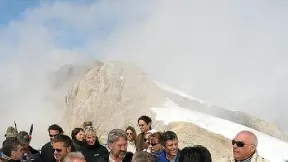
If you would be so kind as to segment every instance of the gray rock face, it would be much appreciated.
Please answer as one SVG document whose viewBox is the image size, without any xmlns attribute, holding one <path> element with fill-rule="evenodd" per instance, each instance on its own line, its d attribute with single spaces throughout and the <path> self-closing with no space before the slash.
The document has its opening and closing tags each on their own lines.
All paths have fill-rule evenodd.
<svg viewBox="0 0 288 162">
<path fill-rule="evenodd" d="M 154 117 L 149 108 L 152 106 L 163 106 L 165 98 L 164 94 L 150 78 L 138 68 L 135 66 L 127 63 L 117 62 L 109 62 L 98 68 L 94 68 L 85 74 L 83 78 L 75 83 L 66 96 L 66 114 L 65 112 L 68 125 L 67 131 L 69 131 L 75 127 L 80 125 L 84 120 L 91 120 L 97 128 L 99 135 L 103 134 L 114 128 L 124 128 L 129 125 L 136 126 L 138 117 L 142 115 L 148 115 Z"/>
</svg>

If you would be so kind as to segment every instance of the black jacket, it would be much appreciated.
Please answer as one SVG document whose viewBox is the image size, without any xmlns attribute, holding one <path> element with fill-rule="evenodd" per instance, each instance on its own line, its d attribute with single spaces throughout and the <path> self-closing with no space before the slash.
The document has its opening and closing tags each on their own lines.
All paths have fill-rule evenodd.
<svg viewBox="0 0 288 162">
<path fill-rule="evenodd" d="M 73 141 L 73 146 L 74 144 L 75 151 L 79 151 L 82 152 L 82 148 L 86 147 L 85 146 L 85 142 L 82 142 L 75 139 L 71 140 Z"/>
<path fill-rule="evenodd" d="M 33 147 L 29 146 L 29 153 L 23 156 L 22 160 L 20 161 L 23 162 L 39 162 L 43 161 L 41 159 L 40 153 L 39 151 L 34 149 Z"/>
<path fill-rule="evenodd" d="M 50 162 L 55 161 L 53 153 L 53 148 L 51 144 L 51 142 L 46 143 L 43 147 L 42 145 L 41 152 L 41 156 L 40 154 L 42 162 Z"/>
<path fill-rule="evenodd" d="M 123 160 L 121 161 L 124 162 L 131 162 L 132 161 L 133 153 L 129 152 L 127 152 Z"/>
<path fill-rule="evenodd" d="M 96 140 L 95 144 L 91 146 L 92 145 L 85 144 L 83 148 L 82 147 L 82 152 L 85 157 L 86 161 L 89 162 L 108 162 L 109 160 L 109 153 L 105 146 L 99 144 L 99 141 Z M 107 160 L 107 156 L 108 154 L 108 158 Z"/>
</svg>

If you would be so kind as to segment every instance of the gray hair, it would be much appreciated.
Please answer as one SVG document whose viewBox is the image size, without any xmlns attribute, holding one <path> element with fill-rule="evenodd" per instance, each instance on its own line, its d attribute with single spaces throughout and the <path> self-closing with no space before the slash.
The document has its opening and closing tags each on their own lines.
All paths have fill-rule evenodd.
<svg viewBox="0 0 288 162">
<path fill-rule="evenodd" d="M 107 144 L 111 144 L 119 138 L 122 137 L 126 140 L 127 140 L 127 137 L 125 131 L 121 129 L 114 129 L 109 132 L 108 137 Z"/>
<path fill-rule="evenodd" d="M 70 154 L 69 152 L 63 161 L 64 162 L 73 162 L 73 160 L 77 159 L 81 160 L 85 160 L 86 162 L 85 157 L 81 152 L 70 152 Z"/>
</svg>

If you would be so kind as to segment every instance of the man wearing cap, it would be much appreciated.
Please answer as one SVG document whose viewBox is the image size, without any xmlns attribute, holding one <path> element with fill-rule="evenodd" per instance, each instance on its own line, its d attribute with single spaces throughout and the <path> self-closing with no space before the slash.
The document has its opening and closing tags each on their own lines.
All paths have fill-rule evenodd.
<svg viewBox="0 0 288 162">
<path fill-rule="evenodd" d="M 23 161 L 40 161 L 40 152 L 36 150 L 32 147 L 30 145 L 31 140 L 31 136 L 27 133 L 29 132 L 24 131 L 20 131 L 17 138 L 21 145 L 22 145 L 24 153 L 24 156 L 22 158 Z"/>
<path fill-rule="evenodd" d="M 8 127 L 5 134 L 6 140 L 16 140 L 18 133 L 17 129 L 11 126 L 9 127 Z"/>
</svg>

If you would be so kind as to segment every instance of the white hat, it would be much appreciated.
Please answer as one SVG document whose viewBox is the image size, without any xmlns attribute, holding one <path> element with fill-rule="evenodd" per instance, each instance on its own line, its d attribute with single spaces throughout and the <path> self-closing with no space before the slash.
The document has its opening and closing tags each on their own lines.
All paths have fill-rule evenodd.
<svg viewBox="0 0 288 162">
<path fill-rule="evenodd" d="M 146 133 L 150 133 L 153 134 L 158 132 L 158 130 L 154 129 L 150 130 Z"/>
</svg>

